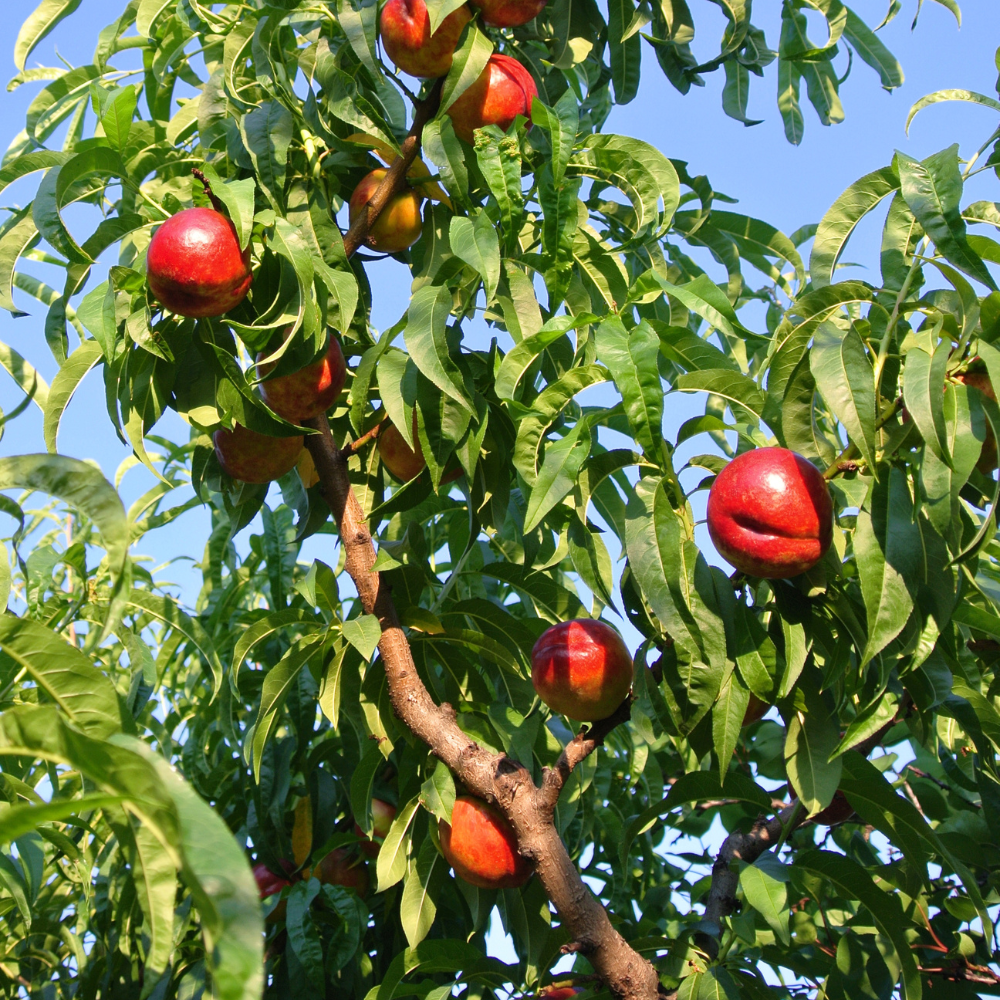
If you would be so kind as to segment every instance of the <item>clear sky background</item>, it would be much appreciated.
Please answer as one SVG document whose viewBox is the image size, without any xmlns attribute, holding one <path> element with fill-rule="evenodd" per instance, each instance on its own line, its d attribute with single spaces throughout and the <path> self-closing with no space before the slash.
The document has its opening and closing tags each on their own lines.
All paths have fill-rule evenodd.
<svg viewBox="0 0 1000 1000">
<path fill-rule="evenodd" d="M 806 124 L 804 142 L 796 148 L 786 142 L 775 102 L 776 75 L 773 63 L 762 80 L 753 77 L 748 115 L 764 122 L 749 128 L 725 116 L 720 107 L 721 73 L 707 75 L 706 86 L 681 96 L 665 80 L 648 45 L 644 45 L 642 86 L 634 102 L 614 109 L 605 129 L 643 138 L 674 158 L 687 161 L 691 174 L 707 173 L 716 190 L 740 199 L 734 210 L 759 217 L 790 233 L 802 225 L 817 221 L 837 195 L 856 178 L 889 162 L 896 147 L 919 159 L 956 141 L 968 156 L 997 125 L 997 115 L 988 109 L 952 103 L 928 108 L 917 117 L 907 137 L 903 129 L 909 106 L 927 92 L 952 87 L 995 94 L 994 50 L 1000 43 L 1000 11 L 996 0 L 964 0 L 961 30 L 950 12 L 933 0 L 926 0 L 916 32 L 909 30 L 917 0 L 904 0 L 903 10 L 880 35 L 904 65 L 905 85 L 891 94 L 880 89 L 875 72 L 857 60 L 841 91 L 847 117 L 841 125 L 823 128 L 802 95 Z M 130 450 L 117 439 L 106 417 L 101 369 L 95 369 L 82 384 L 63 418 L 59 441 L 61 453 L 96 460 L 110 479 Z M 34 51 L 28 65 L 59 65 L 59 57 L 76 66 L 90 61 L 99 29 L 120 13 L 125 0 L 87 0 Z M 16 289 L 14 298 L 29 315 L 16 319 L 0 312 L 0 340 L 22 352 L 50 382 L 56 369 L 43 338 L 45 307 Z M 403 265 L 389 259 L 368 267 L 375 294 L 374 327 L 381 329 L 396 321 L 406 309 L 410 279 Z M 171 526 L 145 537 L 140 547 L 160 561 L 182 554 L 201 556 L 190 548 L 206 536 L 207 513 L 195 509 Z M 40 411 L 35 406 L 7 427 L 0 444 L 0 456 L 43 450 Z M 0 93 L 0 149 L 22 129 L 26 107 L 44 84 L 38 83 Z M 726 24 L 717 5 L 703 0 L 693 4 L 699 32 L 693 49 L 703 59 L 712 56 Z M 845 258 L 871 266 L 870 280 L 876 280 L 881 215 L 862 225 Z M 34 8 L 37 0 L 4 0 L 5 30 L 0 57 L 13 77 L 12 49 L 18 27 Z M 665 433 L 671 438 L 681 422 L 703 407 L 703 397 L 674 393 L 666 399 Z M 760 0 L 754 18 L 776 45 L 780 8 L 778 0 Z M 128 473 L 122 488 L 126 505 L 151 485 L 149 475 L 140 467 Z M 37 174 L 9 187 L 0 201 L 7 206 L 23 204 L 33 195 Z M 154 430 L 176 440 L 186 440 L 189 428 L 169 411 Z M 21 400 L 21 393 L 5 373 L 0 372 L 0 405 L 7 413 Z M 886 0 L 857 0 L 856 9 L 873 23 L 884 15 Z M 975 180 L 970 197 L 996 197 L 996 178 L 991 173 Z M 23 267 L 54 284 L 61 284 L 61 270 L 30 263 Z M 182 582 L 189 600 L 196 577 L 179 565 L 167 575 Z M 308 543 L 307 556 L 321 553 L 329 560 L 329 537 Z M 707 450 L 704 438 L 690 442 L 679 457 Z M 817 14 L 811 26 L 817 45 L 827 40 Z M 124 69 L 135 64 L 135 51 L 114 59 Z M 489 338 L 486 328 L 470 330 L 473 343 Z M 703 527 L 698 542 L 715 558 Z M 703 494 L 694 499 L 696 516 L 703 517 Z M 599 387 L 582 398 L 597 403 Z M 66 213 L 72 229 L 76 207 Z M 842 74 L 847 60 L 841 56 L 837 67 Z M 113 249 L 103 265 L 115 262 Z"/>
</svg>

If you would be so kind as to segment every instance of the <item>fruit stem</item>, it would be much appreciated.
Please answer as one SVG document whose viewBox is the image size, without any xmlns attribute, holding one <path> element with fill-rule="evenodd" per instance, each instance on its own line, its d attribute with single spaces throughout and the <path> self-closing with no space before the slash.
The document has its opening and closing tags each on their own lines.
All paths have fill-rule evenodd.
<svg viewBox="0 0 1000 1000">
<path fill-rule="evenodd" d="M 345 455 L 353 454 L 378 436 L 388 419 L 388 415 L 385 415 L 371 428 L 353 441 L 346 444 L 342 450 Z"/>
<path fill-rule="evenodd" d="M 203 185 L 204 192 L 211 202 L 214 209 L 222 215 L 227 215 L 224 205 L 216 196 L 213 192 L 210 183 L 204 173 L 200 170 L 196 168 L 192 168 L 191 172 Z"/>
</svg>

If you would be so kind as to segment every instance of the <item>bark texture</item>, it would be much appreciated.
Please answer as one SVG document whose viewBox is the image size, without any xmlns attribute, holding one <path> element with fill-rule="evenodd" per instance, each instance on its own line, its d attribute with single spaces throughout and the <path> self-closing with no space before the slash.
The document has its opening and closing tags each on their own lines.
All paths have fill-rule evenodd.
<svg viewBox="0 0 1000 1000">
<path fill-rule="evenodd" d="M 345 567 L 354 581 L 365 612 L 377 616 L 381 626 L 380 653 L 385 667 L 391 701 L 397 717 L 443 761 L 472 793 L 499 806 L 517 833 L 520 853 L 534 862 L 535 871 L 573 941 L 563 950 L 582 952 L 619 1000 L 653 1000 L 659 992 L 658 975 L 651 964 L 634 951 L 613 927 L 603 906 L 585 885 L 555 827 L 552 817 L 558 798 L 573 769 L 602 743 L 613 728 L 630 717 L 629 699 L 612 716 L 578 735 L 565 749 L 554 767 L 545 769 L 541 787 L 537 787 L 527 769 L 503 755 L 494 754 L 475 744 L 458 726 L 452 706 L 435 704 L 418 674 L 388 586 L 372 568 L 377 556 L 364 514 L 350 484 L 347 460 L 352 448 L 341 451 L 335 443 L 325 416 L 304 423 L 319 432 L 305 439 L 314 461 L 323 493 L 336 522 L 345 554 Z M 348 256 L 365 244 L 368 230 L 391 197 L 405 185 L 406 172 L 418 154 L 423 126 L 437 110 L 441 81 L 426 100 L 416 104 L 413 125 L 397 157 L 368 205 L 343 238 Z"/>
</svg>

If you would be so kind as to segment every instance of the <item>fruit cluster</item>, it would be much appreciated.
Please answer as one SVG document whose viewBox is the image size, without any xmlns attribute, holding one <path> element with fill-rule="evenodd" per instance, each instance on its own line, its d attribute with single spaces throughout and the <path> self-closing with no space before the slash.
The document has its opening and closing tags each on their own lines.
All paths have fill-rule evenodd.
<svg viewBox="0 0 1000 1000">
<path fill-rule="evenodd" d="M 213 197 L 215 208 L 199 207 L 182 210 L 164 222 L 154 234 L 147 253 L 147 276 L 150 292 L 163 307 L 180 316 L 199 318 L 218 317 L 239 305 L 247 295 L 252 279 L 249 247 L 242 249 L 234 226 Z M 385 51 L 399 69 L 416 77 L 437 78 L 449 72 L 460 36 L 473 15 L 467 4 L 449 14 L 432 34 L 425 0 L 389 0 L 381 12 L 380 31 Z M 494 53 L 476 81 L 447 108 L 457 135 L 471 144 L 476 129 L 492 124 L 507 130 L 519 115 L 528 117 L 537 91 L 529 72 L 512 57 Z M 295 425 L 327 411 L 340 394 L 346 381 L 347 367 L 340 343 L 333 337 L 324 356 L 296 372 L 266 378 L 274 366 L 258 360 L 263 400 L 279 416 Z M 233 479 L 261 485 L 284 476 L 302 459 L 304 438 L 298 435 L 276 438 L 238 424 L 215 431 L 213 441 L 220 465 Z M 368 246 L 392 254 L 406 249 L 420 238 L 422 190 L 406 185 L 392 196 L 368 230 Z M 379 453 L 388 471 L 403 483 L 420 474 L 426 464 L 417 435 L 417 420 L 414 412 L 412 449 L 395 426 L 386 425 L 379 441 Z M 547 0 L 473 0 L 487 24 L 501 28 L 525 24 L 539 13 Z M 379 167 L 363 177 L 348 200 L 351 224 L 365 210 L 388 171 Z M 445 483 L 458 477 L 459 469 L 445 475 Z"/>
</svg>

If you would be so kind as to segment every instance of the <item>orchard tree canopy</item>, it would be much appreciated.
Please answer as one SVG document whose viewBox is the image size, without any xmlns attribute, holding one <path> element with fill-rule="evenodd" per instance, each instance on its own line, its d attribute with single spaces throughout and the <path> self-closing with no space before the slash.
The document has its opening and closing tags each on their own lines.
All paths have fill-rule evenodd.
<svg viewBox="0 0 1000 1000">
<path fill-rule="evenodd" d="M 970 176 L 1000 174 L 1000 129 L 964 160 L 957 143 L 921 161 L 897 152 L 838 196 L 820 222 L 790 234 L 736 211 L 703 174 L 640 139 L 602 131 L 613 105 L 636 97 L 642 58 L 682 93 L 718 72 L 724 113 L 746 122 L 751 76 L 771 79 L 789 142 L 803 139 L 802 89 L 824 125 L 843 119 L 837 87 L 851 69 L 893 89 L 903 73 L 871 24 L 838 0 L 782 0 L 780 39 L 753 26 L 750 0 L 716 0 L 727 24 L 717 50 L 704 44 L 686 0 L 427 0 L 129 0 L 84 67 L 28 67 L 32 51 L 58 24 L 91 31 L 82 0 L 43 0 L 16 36 L 14 85 L 38 90 L 0 166 L 0 186 L 36 184 L 31 200 L 0 223 L 0 307 L 32 295 L 48 309 L 34 359 L 0 343 L 0 360 L 23 396 L 0 427 L 36 405 L 44 419 L 36 453 L 0 457 L 0 508 L 9 532 L 0 560 L 0 996 L 52 1000 L 446 999 L 591 998 L 963 1000 L 1000 993 L 994 922 L 1000 902 L 1000 541 L 997 522 L 1000 356 L 999 205 L 962 194 Z M 57 450 L 60 421 L 81 380 L 103 378 L 109 426 L 134 452 L 114 478 Z M 140 555 L 151 531 L 171 531 L 202 577 L 185 602 Z M 881 253 L 864 280 L 842 280 L 837 268 L 856 226 L 872 212 L 882 221 Z M 370 325 L 388 254 L 411 269 L 407 311 L 385 331 Z M 676 392 L 693 394 L 705 407 L 667 440 L 663 417 Z M 706 493 L 712 541 L 736 570 L 729 576 L 694 541 Z M 141 463 L 154 485 L 126 510 L 120 480 Z M 486 954 L 493 913 L 515 947 L 510 963 Z M 913 106 L 961 99 L 1000 113 L 995 97 L 949 89 Z M 169 440 L 156 425 L 169 408 L 191 427 L 187 440 Z M 172 522 L 204 505 L 211 530 L 201 539 Z M 697 438 L 704 452 L 681 464 L 677 448 Z"/>
</svg>

